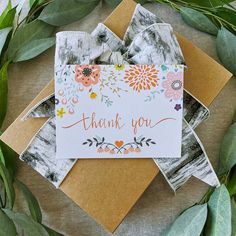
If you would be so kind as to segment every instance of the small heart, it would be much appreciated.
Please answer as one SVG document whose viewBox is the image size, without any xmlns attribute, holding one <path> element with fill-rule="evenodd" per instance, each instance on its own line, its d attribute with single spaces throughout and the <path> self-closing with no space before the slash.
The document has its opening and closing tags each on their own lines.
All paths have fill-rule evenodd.
<svg viewBox="0 0 236 236">
<path fill-rule="evenodd" d="M 124 142 L 121 140 L 117 141 L 115 141 L 115 144 L 119 149 L 122 145 L 123 147 Z"/>
</svg>

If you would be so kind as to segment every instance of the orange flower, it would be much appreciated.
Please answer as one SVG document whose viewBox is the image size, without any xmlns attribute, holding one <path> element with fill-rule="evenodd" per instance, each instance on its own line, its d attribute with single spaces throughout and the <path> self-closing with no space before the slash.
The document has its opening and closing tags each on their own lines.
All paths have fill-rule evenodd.
<svg viewBox="0 0 236 236">
<path fill-rule="evenodd" d="M 129 84 L 129 86 L 133 88 L 135 91 L 139 92 L 142 90 L 150 90 L 152 86 L 153 87 L 157 87 L 159 78 L 158 77 L 158 70 L 156 70 L 155 65 L 131 65 L 125 72 L 124 81 Z"/>
</svg>

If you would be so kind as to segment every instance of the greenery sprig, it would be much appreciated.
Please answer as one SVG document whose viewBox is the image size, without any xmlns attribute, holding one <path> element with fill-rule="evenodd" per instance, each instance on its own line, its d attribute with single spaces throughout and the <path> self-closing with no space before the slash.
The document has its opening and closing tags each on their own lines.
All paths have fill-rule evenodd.
<svg viewBox="0 0 236 236">
<path fill-rule="evenodd" d="M 79 20 L 90 13 L 102 0 L 33 0 L 25 1 L 29 4 L 28 12 L 24 18 L 20 20 L 22 8 L 20 5 L 12 7 L 10 0 L 0 17 L 0 130 L 7 110 L 8 76 L 8 69 L 11 64 L 32 59 L 45 51 L 55 44 L 54 32 L 56 27 L 68 24 Z M 200 201 L 192 207 L 183 212 L 161 235 L 212 235 L 217 236 L 226 235 L 236 235 L 236 205 L 234 200 L 236 193 L 236 152 L 235 148 L 236 138 L 236 118 L 230 127 L 223 140 L 220 153 L 219 174 L 222 186 L 216 189 L 210 188 Z M 34 236 L 63 235 L 46 226 L 42 222 L 42 213 L 38 202 L 27 186 L 16 179 L 15 153 L 9 148 L 1 142 L 0 145 L 0 235 L 15 236 L 19 230 L 24 234 L 30 236 Z M 169 5 L 180 13 L 186 23 L 195 28 L 210 34 L 216 36 L 217 53 L 223 65 L 236 76 L 236 12 L 230 0 L 139 0 L 140 3 L 155 2 Z M 28 214 L 14 211 L 15 194 L 15 186 L 21 190 L 25 197 L 29 210 Z M 121 0 L 105 0 L 103 1 L 113 7 L 118 4 Z"/>
</svg>

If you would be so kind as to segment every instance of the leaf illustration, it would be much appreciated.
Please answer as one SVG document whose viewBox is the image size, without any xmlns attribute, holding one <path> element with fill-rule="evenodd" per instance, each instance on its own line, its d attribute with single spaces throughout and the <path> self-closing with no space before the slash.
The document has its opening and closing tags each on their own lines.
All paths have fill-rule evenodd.
<svg viewBox="0 0 236 236">
<path fill-rule="evenodd" d="M 49 24 L 56 26 L 60 26 L 68 24 L 79 20 L 90 13 L 98 4 L 100 0 L 92 0 L 88 1 L 80 0 L 66 0 L 68 1 L 60 0 L 56 0 L 58 1 L 54 1 L 46 6 L 41 13 L 39 17 L 39 19 Z"/>
<path fill-rule="evenodd" d="M 229 193 L 224 185 L 219 186 L 221 187 L 216 188 L 212 195 L 211 195 L 210 199 L 208 203 L 209 211 L 209 216 L 207 221 L 206 234 L 206 235 L 211 236 L 230 236 L 231 234 L 231 205 Z"/>
<path fill-rule="evenodd" d="M 15 56 L 13 60 L 15 62 L 25 61 L 33 58 L 39 55 L 51 47 L 55 44 L 55 39 L 56 38 L 52 37 L 51 38 L 37 39 L 30 42 L 26 45 L 21 48 L 17 51 Z"/>
<path fill-rule="evenodd" d="M 14 18 L 16 13 L 16 7 L 12 8 L 11 3 L 11 1 L 8 1 L 8 5 L 7 6 L 3 12 L 0 17 L 0 29 L 6 28 L 8 27 L 12 27 Z"/>
<path fill-rule="evenodd" d="M 205 205 L 197 205 L 190 208 L 185 211 L 175 220 L 173 224 L 168 227 L 164 232 L 162 232 L 161 236 L 175 236 L 179 235 L 184 236 L 199 236 L 201 233 L 207 218 L 207 204 L 203 204 Z"/>
<path fill-rule="evenodd" d="M 211 21 L 211 20 L 202 13 L 196 10 L 189 8 L 185 7 L 181 7 L 180 10 L 181 15 L 184 21 L 191 26 L 201 31 L 206 32 L 213 35 L 216 35 L 218 31 L 218 29 Z"/>
<path fill-rule="evenodd" d="M 226 29 L 227 28 L 222 27 L 218 32 L 217 36 L 216 45 L 217 49 L 217 53 L 223 65 L 231 72 L 235 75 L 236 75 L 236 36 Z"/>
</svg>

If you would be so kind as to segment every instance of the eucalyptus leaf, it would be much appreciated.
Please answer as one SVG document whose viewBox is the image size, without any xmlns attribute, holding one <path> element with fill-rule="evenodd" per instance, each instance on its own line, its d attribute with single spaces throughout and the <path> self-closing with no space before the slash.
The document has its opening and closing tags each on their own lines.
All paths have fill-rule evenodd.
<svg viewBox="0 0 236 236">
<path fill-rule="evenodd" d="M 0 23 L 0 29 L 3 29 L 4 28 L 13 26 L 13 23 L 16 12 L 16 7 L 13 7 L 15 8 L 10 9 L 7 13 L 5 17 L 4 17 Z"/>
<path fill-rule="evenodd" d="M 185 2 L 189 4 L 191 3 L 197 5 L 195 6 L 200 6 L 209 8 L 213 8 L 222 6 L 229 3 L 233 2 L 235 0 L 183 0 L 183 2 Z"/>
<path fill-rule="evenodd" d="M 216 45 L 217 49 L 217 53 L 223 65 L 231 72 L 236 76 L 236 36 L 226 29 L 227 28 L 222 27 L 219 31 L 217 36 Z"/>
<path fill-rule="evenodd" d="M 39 55 L 55 44 L 55 39 L 56 38 L 52 37 L 51 38 L 37 39 L 30 42 L 17 51 L 15 56 L 13 62 L 17 62 L 24 61 L 31 59 Z"/>
<path fill-rule="evenodd" d="M 185 211 L 176 219 L 172 225 L 168 226 L 168 229 L 162 232 L 161 236 L 174 236 L 178 235 L 185 236 L 199 236 L 201 233 L 207 218 L 207 204 L 202 204 L 204 205 L 196 205 L 190 208 Z"/>
<path fill-rule="evenodd" d="M 8 171 L 4 165 L 0 161 L 0 176 L 2 177 L 4 185 L 6 192 L 7 197 L 10 209 L 11 208 L 12 208 L 14 204 L 15 198 L 15 193 L 13 185 L 12 180 Z"/>
<path fill-rule="evenodd" d="M 215 189 L 215 190 L 211 196 L 208 203 L 209 212 L 209 216 L 207 222 L 206 231 L 206 235 L 211 236 L 230 236 L 231 234 L 231 206 L 230 197 L 225 185 L 221 185 L 221 186 Z"/>
<path fill-rule="evenodd" d="M 16 183 L 17 185 L 21 190 L 22 191 L 27 202 L 28 207 L 30 211 L 31 215 L 32 218 L 39 223 L 43 222 L 42 221 L 42 215 L 41 210 L 39 204 L 37 200 L 32 193 L 25 184 L 24 184 L 18 180 L 16 180 Z"/>
<path fill-rule="evenodd" d="M 49 235 L 42 225 L 36 222 L 30 217 L 25 214 L 16 212 L 14 212 L 11 210 L 7 209 L 3 209 L 3 210 L 12 221 L 17 225 L 19 229 L 23 230 L 23 235 L 32 236 L 49 236 Z"/>
<path fill-rule="evenodd" d="M 17 235 L 16 228 L 12 220 L 0 209 L 0 235 L 5 236 L 15 236 Z"/>
<path fill-rule="evenodd" d="M 46 230 L 48 232 L 49 236 L 65 236 L 63 234 L 59 233 L 54 230 L 50 228 L 45 225 L 42 224 L 42 225 Z"/>
<path fill-rule="evenodd" d="M 2 50 L 4 46 L 8 35 L 12 29 L 12 27 L 6 27 L 8 28 L 0 29 L 0 55 L 1 57 Z"/>
<path fill-rule="evenodd" d="M 39 39 L 46 38 L 51 36 L 55 28 L 41 21 L 37 20 L 34 21 L 29 23 L 23 26 L 18 29 L 9 44 L 8 54 L 8 58 L 13 61 L 15 57 L 17 52 L 24 46 L 28 44 L 34 40 Z"/>
<path fill-rule="evenodd" d="M 220 147 L 219 162 L 219 168 L 220 166 L 219 173 L 222 174 L 223 174 L 229 171 L 236 163 L 236 123 L 233 123 L 229 128 L 223 138 L 223 140 Z"/>
<path fill-rule="evenodd" d="M 8 73 L 7 75 L 8 65 L 9 64 L 8 62 L 4 64 L 2 68 L 0 68 L 0 129 L 1 127 L 3 122 L 6 114 L 7 108 L 7 104 L 8 86 Z"/>
<path fill-rule="evenodd" d="M 232 196 L 236 194 L 236 166 L 231 170 L 231 174 L 228 181 L 227 188 L 229 192 L 230 196 Z"/>
<path fill-rule="evenodd" d="M 201 31 L 206 32 L 213 35 L 216 35 L 218 31 L 218 29 L 211 21 L 211 20 L 202 13 L 196 10 L 189 8 L 185 7 L 181 7 L 180 10 L 181 15 L 184 21 L 191 26 Z"/>
<path fill-rule="evenodd" d="M 68 1 L 60 0 L 56 0 L 58 1 L 54 1 L 46 6 L 41 13 L 39 17 L 39 19 L 49 24 L 56 26 L 60 26 L 68 24 L 79 20 L 90 13 L 98 4 L 101 0 L 89 0 L 91 1 L 83 0 L 66 0 Z"/>
<path fill-rule="evenodd" d="M 236 204 L 234 200 L 235 199 L 231 199 L 231 206 L 232 218 L 232 222 L 231 220 L 232 224 L 232 231 L 231 236 L 236 236 Z"/>
</svg>

